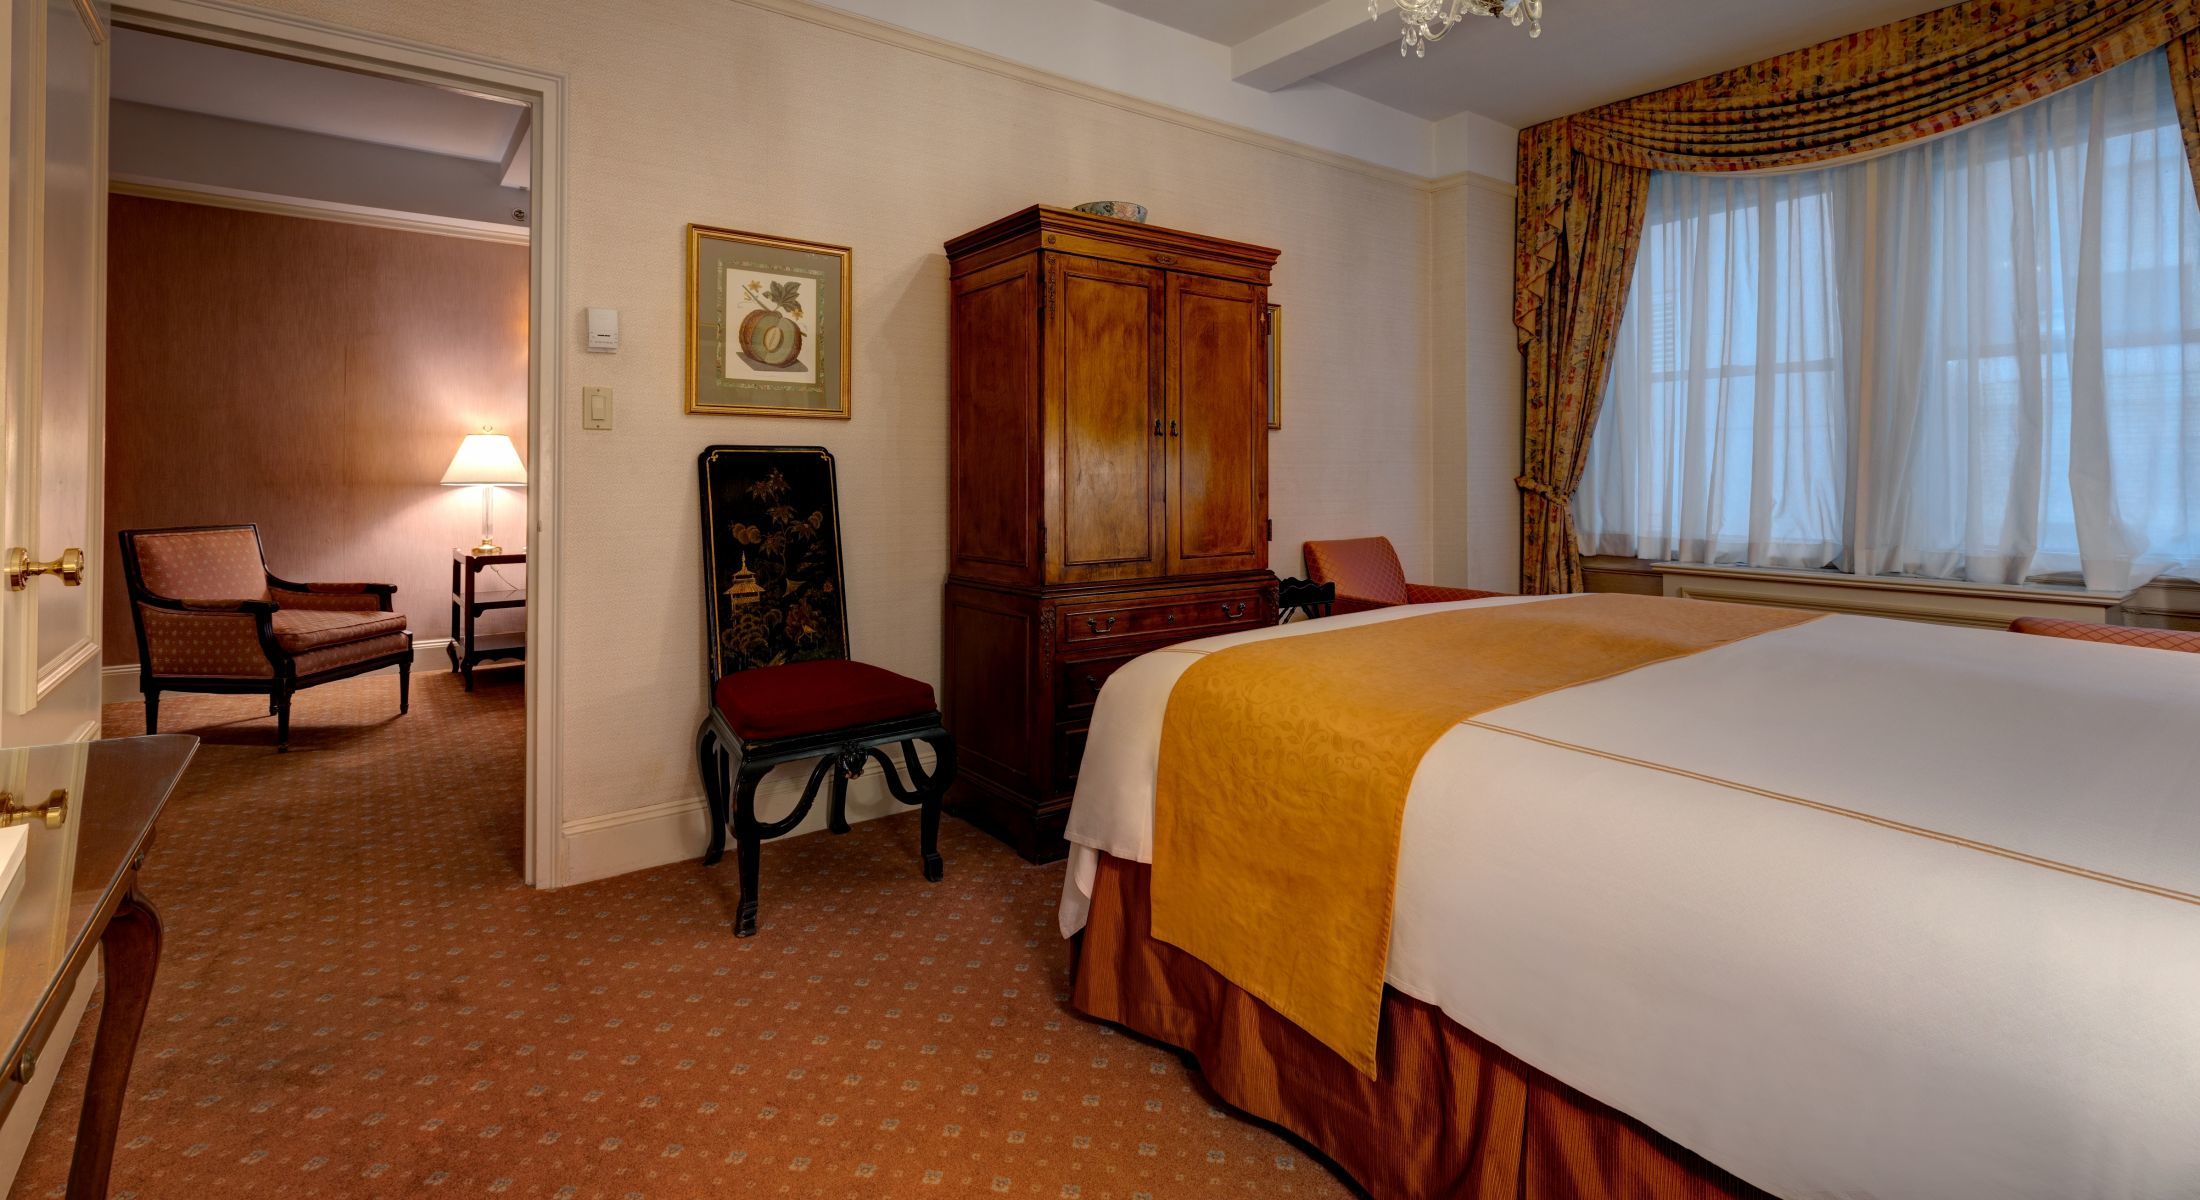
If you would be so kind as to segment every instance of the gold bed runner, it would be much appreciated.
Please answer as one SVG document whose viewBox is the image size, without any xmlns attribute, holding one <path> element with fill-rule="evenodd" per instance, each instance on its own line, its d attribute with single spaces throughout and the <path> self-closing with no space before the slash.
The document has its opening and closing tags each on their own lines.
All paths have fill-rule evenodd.
<svg viewBox="0 0 2200 1200">
<path fill-rule="evenodd" d="M 1157 778 L 1151 924 L 1153 936 L 1185 950 L 1374 1077 L 1404 804 L 1424 753 L 1459 722 L 1519 701 L 1806 622 L 1816 613 L 1615 593 L 1450 611 L 1248 644 L 1210 653 L 1183 674 L 1167 702 Z"/>
</svg>

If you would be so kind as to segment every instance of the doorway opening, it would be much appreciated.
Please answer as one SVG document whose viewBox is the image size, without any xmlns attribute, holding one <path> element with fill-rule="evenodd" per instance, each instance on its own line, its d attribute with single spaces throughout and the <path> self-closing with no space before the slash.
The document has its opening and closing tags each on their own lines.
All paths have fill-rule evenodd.
<svg viewBox="0 0 2200 1200">
<path fill-rule="evenodd" d="M 376 772 L 423 771 L 512 798 L 499 819 L 479 829 L 532 885 L 557 886 L 555 657 L 549 642 L 556 585 L 557 176 L 562 87 L 557 79 L 319 25 L 185 0 L 117 6 L 111 52 L 106 518 L 106 693 L 109 733 L 135 733 L 143 679 L 129 584 L 113 530 L 254 524 L 270 574 L 284 581 L 396 584 L 386 603 L 413 636 L 408 713 L 400 716 L 401 668 L 393 664 L 292 694 L 286 755 L 271 697 L 158 689 L 161 730 L 198 733 L 217 754 L 259 755 L 294 772 L 299 753 Z M 287 618 L 300 642 L 311 642 L 322 619 L 311 612 Z"/>
</svg>

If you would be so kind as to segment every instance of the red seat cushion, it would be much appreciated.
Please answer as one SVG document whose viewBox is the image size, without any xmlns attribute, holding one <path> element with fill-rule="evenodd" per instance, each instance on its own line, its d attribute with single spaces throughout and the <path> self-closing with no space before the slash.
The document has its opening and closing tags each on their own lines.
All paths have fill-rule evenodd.
<svg viewBox="0 0 2200 1200">
<path fill-rule="evenodd" d="M 746 740 L 766 740 L 822 733 L 930 713 L 937 708 L 931 685 L 861 662 L 832 659 L 760 667 L 729 674 L 717 681 L 714 698 L 718 710 L 733 731 Z"/>
</svg>

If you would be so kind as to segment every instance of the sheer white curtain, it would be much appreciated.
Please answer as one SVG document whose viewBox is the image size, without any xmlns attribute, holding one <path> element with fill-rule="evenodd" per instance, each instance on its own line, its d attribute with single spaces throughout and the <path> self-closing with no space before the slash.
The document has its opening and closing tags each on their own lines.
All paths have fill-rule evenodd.
<svg viewBox="0 0 2200 1200">
<path fill-rule="evenodd" d="M 1662 176 L 1652 181 L 1650 217 L 1610 388 L 1576 507 L 1584 551 L 1686 561 L 1836 568 L 2001 583 L 2075 570 L 2094 588 L 2125 589 L 2163 572 L 2200 573 L 2200 219 L 2162 54 L 2155 54 L 2005 116 L 1885 157 L 1826 170 L 1762 177 Z"/>
<path fill-rule="evenodd" d="M 1849 424 L 1836 279 L 1838 264 L 1832 204 L 1826 172 L 1748 177 L 1660 173 L 1651 179 L 1646 227 L 1604 406 L 1574 506 L 1583 552 L 1696 562 L 1824 568 L 1842 559 Z"/>
</svg>

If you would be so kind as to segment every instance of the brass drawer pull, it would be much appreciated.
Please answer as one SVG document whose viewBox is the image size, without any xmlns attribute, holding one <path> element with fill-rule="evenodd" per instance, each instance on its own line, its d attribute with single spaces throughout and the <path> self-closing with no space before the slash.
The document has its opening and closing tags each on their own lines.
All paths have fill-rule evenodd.
<svg viewBox="0 0 2200 1200">
<path fill-rule="evenodd" d="M 1177 622 L 1179 614 L 1172 610 L 1165 613 L 1165 621 L 1169 624 L 1173 624 Z"/>
<path fill-rule="evenodd" d="M 1098 617 L 1086 617 L 1089 631 L 1096 634 L 1111 632 L 1118 622 L 1118 616 L 1111 615 L 1106 618 L 1105 625 L 1101 624 Z"/>
<path fill-rule="evenodd" d="M 1224 618 L 1235 620 L 1244 616 L 1249 606 L 1249 602 L 1241 601 L 1236 604 L 1234 608 L 1225 602 L 1222 606 Z"/>
<path fill-rule="evenodd" d="M 1102 680 L 1099 676 L 1088 673 L 1083 678 L 1084 683 L 1090 688 L 1096 691 L 1101 687 Z"/>
<path fill-rule="evenodd" d="M 0 828 L 5 828 L 41 819 L 47 828 L 57 828 L 65 824 L 68 796 L 66 789 L 55 789 L 44 804 L 32 807 L 20 806 L 11 793 L 0 791 Z"/>
</svg>

